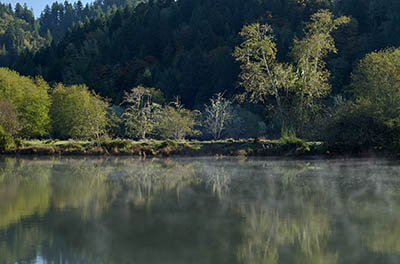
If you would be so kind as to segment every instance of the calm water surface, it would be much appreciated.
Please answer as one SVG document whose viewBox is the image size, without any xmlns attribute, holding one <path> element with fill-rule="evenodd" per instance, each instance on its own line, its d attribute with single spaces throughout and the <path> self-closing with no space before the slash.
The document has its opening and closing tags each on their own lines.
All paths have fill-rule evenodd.
<svg viewBox="0 0 400 264">
<path fill-rule="evenodd" d="M 49 158 L 24 159 L 2 158 L 0 162 L 0 263 L 139 263 L 188 264 L 192 263 L 227 264 L 242 263 L 246 264 L 311 263 L 400 263 L 400 162 L 394 161 L 366 159 L 332 160 L 221 159 L 210 158 L 192 159 L 169 159 L 141 160 L 130 158 Z"/>
</svg>

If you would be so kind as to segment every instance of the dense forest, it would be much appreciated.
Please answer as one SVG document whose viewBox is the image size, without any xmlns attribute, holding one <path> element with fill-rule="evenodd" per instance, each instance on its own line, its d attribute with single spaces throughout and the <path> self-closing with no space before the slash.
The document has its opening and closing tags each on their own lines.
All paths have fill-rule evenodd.
<svg viewBox="0 0 400 264">
<path fill-rule="evenodd" d="M 113 119 L 126 120 L 108 128 L 114 135 L 142 138 L 152 134 L 151 116 L 158 115 L 160 105 L 162 110 L 189 111 L 181 116 L 201 119 L 208 132 L 204 133 L 204 128 L 195 129 L 197 122 L 193 123 L 186 136 L 195 137 L 277 137 L 283 129 L 294 131 L 300 137 L 344 144 L 353 148 L 390 144 L 400 139 L 399 98 L 400 67 L 398 46 L 400 46 L 400 2 L 396 0 L 164 0 L 135 1 L 122 0 L 97 0 L 85 6 L 79 1 L 75 3 L 55 3 L 45 8 L 37 19 L 26 5 L 0 5 L 0 66 L 9 68 L 31 79 L 35 83 L 45 83 L 52 99 L 57 92 L 77 91 L 76 87 L 96 98 L 107 98 L 107 113 L 112 112 Z M 243 56 L 252 46 L 245 47 L 246 41 L 255 41 L 254 34 L 257 30 L 262 33 L 260 45 L 268 45 L 273 51 L 265 53 L 272 69 L 245 64 L 257 61 L 257 54 L 247 53 L 247 63 Z M 30 133 L 21 128 L 18 133 L 25 137 L 49 135 L 60 137 L 81 137 L 71 132 L 61 134 L 53 129 L 58 127 L 48 120 L 47 133 Z M 216 128 L 206 119 L 224 104 L 229 105 L 224 127 Z M 147 111 L 145 126 L 138 133 L 138 123 L 131 120 L 139 111 L 143 117 Z M 258 72 L 261 77 L 255 81 L 247 77 Z M 248 25 L 259 25 L 258 29 Z M 155 133 L 158 138 L 163 133 Z"/>
</svg>

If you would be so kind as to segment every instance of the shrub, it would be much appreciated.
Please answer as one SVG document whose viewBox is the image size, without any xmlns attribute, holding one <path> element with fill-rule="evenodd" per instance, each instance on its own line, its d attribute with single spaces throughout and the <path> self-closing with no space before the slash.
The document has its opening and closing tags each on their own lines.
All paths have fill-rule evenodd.
<svg viewBox="0 0 400 264">
<path fill-rule="evenodd" d="M 1 152 L 9 150 L 13 145 L 14 144 L 13 139 L 10 134 L 6 133 L 4 129 L 0 125 L 0 150 Z"/>
<path fill-rule="evenodd" d="M 345 102 L 337 103 L 329 109 L 328 113 L 322 125 L 322 134 L 332 150 L 337 151 L 346 151 L 357 152 L 374 148 L 379 147 L 393 148 L 400 140 L 400 49 L 391 49 L 384 50 L 370 53 L 361 60 L 357 68 L 353 73 L 350 87 L 355 99 L 353 102 Z"/>
<path fill-rule="evenodd" d="M 51 113 L 53 128 L 53 134 L 57 137 L 62 138 L 66 138 L 70 137 L 75 138 L 99 138 L 106 133 L 106 129 L 108 124 L 108 119 L 107 115 L 108 103 L 101 97 L 93 92 L 89 91 L 85 85 L 75 85 L 66 87 L 59 83 L 52 93 L 53 100 L 51 108 Z"/>
<path fill-rule="evenodd" d="M 49 87 L 47 83 L 41 78 L 32 79 L 27 77 L 22 76 L 17 73 L 6 68 L 0 68 L 0 99 L 4 100 L 13 105 L 18 114 L 19 131 L 22 136 L 27 137 L 31 137 L 42 136 L 48 134 L 50 126 L 49 108 L 51 103 L 48 93 Z M 9 130 L 9 125 L 3 124 L 6 131 Z M 14 131 L 8 131 L 13 134 L 16 128 L 13 128 Z M 17 124 L 13 124 L 14 127 Z"/>
<path fill-rule="evenodd" d="M 12 136 L 16 136 L 20 130 L 20 123 L 17 111 L 13 104 L 10 102 L 6 100 L 2 99 L 1 101 L 0 99 L 0 124 L 3 128 L 6 133 L 11 135 Z"/>
<path fill-rule="evenodd" d="M 309 146 L 306 141 L 297 137 L 295 131 L 293 130 L 283 128 L 281 137 L 277 142 L 281 151 L 288 151 L 295 150 L 296 153 L 302 153 L 306 152 L 310 150 Z"/>
<path fill-rule="evenodd" d="M 267 135 L 267 127 L 264 121 L 259 117 L 261 116 L 249 111 L 243 107 L 237 105 L 232 107 L 231 118 L 227 124 L 226 128 L 225 133 L 228 138 L 233 138 L 237 139 L 242 138 L 254 138 Z"/>
<path fill-rule="evenodd" d="M 200 113 L 197 111 L 193 111 L 183 108 L 178 99 L 177 101 L 171 104 L 164 107 L 157 126 L 158 135 L 165 139 L 174 139 L 179 140 L 184 139 L 189 136 L 197 136 L 201 134 L 200 131 L 195 128 L 200 125 L 198 118 Z"/>
</svg>

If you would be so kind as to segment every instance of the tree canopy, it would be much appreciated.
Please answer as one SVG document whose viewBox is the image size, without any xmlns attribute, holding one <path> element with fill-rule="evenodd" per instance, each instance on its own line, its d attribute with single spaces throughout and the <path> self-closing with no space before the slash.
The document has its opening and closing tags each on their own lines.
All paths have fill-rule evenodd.
<svg viewBox="0 0 400 264">
<path fill-rule="evenodd" d="M 163 1 L 97 0 L 85 6 L 79 1 L 73 4 L 67 1 L 47 6 L 37 19 L 27 6 L 0 4 L 0 65 L 14 70 L 0 69 L 0 124 L 6 133 L 26 137 L 42 137 L 47 135 L 59 137 L 98 137 L 104 133 L 106 124 L 105 110 L 110 102 L 124 120 L 117 135 L 141 138 L 147 137 L 182 138 L 198 135 L 199 110 L 210 111 L 205 106 L 215 94 L 222 93 L 232 102 L 230 121 L 226 123 L 225 137 L 277 137 L 285 126 L 296 129 L 303 138 L 324 139 L 324 132 L 329 131 L 339 138 L 343 135 L 349 138 L 351 133 L 339 133 L 337 128 L 353 123 L 364 139 L 375 138 L 369 142 L 376 142 L 380 135 L 393 141 L 398 127 L 397 60 L 399 55 L 395 47 L 400 46 L 400 3 L 396 0 L 299 1 L 289 0 L 274 1 L 266 0 L 191 0 Z M 132 87 L 151 87 L 165 96 L 165 102 L 150 102 L 147 94 L 141 103 L 131 102 L 123 104 L 127 94 L 133 93 Z M 236 94 L 251 95 L 241 106 L 237 105 Z M 178 95 L 180 104 L 162 104 L 174 100 Z M 176 126 L 186 127 L 186 132 L 178 131 Z M 160 113 L 151 107 L 159 103 Z M 5 122 L 4 115 L 13 116 Z M 51 104 L 51 118 L 48 111 Z"/>
<path fill-rule="evenodd" d="M 98 138 L 105 133 L 108 121 L 107 115 L 108 103 L 103 100 L 100 96 L 93 92 L 88 90 L 87 86 L 81 85 L 65 86 L 59 83 L 52 92 L 52 101 L 51 110 L 53 134 L 59 138 Z"/>
<path fill-rule="evenodd" d="M 240 69 L 231 54 L 240 41 L 238 34 L 244 26 L 255 23 L 268 24 L 273 29 L 278 61 L 292 63 L 304 68 L 300 62 L 311 61 L 311 57 L 307 58 L 291 57 L 291 49 L 294 39 L 304 40 L 315 33 L 325 42 L 335 40 L 337 52 L 326 57 L 324 68 L 331 72 L 330 76 L 323 74 L 313 76 L 321 80 L 333 80 L 333 93 L 338 94 L 342 93 L 350 82 L 350 72 L 359 59 L 369 52 L 389 46 L 400 45 L 398 26 L 400 7 L 396 0 L 303 1 L 285 0 L 281 1 L 253 0 L 244 1 L 234 0 L 181 0 L 177 1 L 152 1 L 146 2 L 124 1 L 96 1 L 91 5 L 60 3 L 47 7 L 36 21 L 40 37 L 45 39 L 47 44 L 41 45 L 42 50 L 33 49 L 4 66 L 11 66 L 26 75 L 42 75 L 47 82 L 62 82 L 69 85 L 83 83 L 104 97 L 112 98 L 117 105 L 122 102 L 124 93 L 139 85 L 160 89 L 168 100 L 173 100 L 174 96 L 179 95 L 183 104 L 190 108 L 200 108 L 216 93 L 226 91 L 227 97 L 235 94 Z M 335 25 L 326 30 L 333 31 L 328 35 L 319 29 L 310 27 L 304 33 L 304 26 L 320 8 L 328 10 L 337 17 L 344 15 L 351 17 L 351 22 L 337 30 Z M 298 48 L 316 48 L 314 55 L 325 56 L 323 50 L 316 51 L 321 43 L 297 41 Z M 331 19 L 327 13 L 311 19 L 318 20 Z M 308 82 L 311 72 L 303 75 L 304 86 Z M 317 94 L 309 88 L 307 93 Z M 50 45 L 50 39 L 55 40 Z"/>
<path fill-rule="evenodd" d="M 51 103 L 51 99 L 48 93 L 49 91 L 49 85 L 40 77 L 34 79 L 20 75 L 16 72 L 5 68 L 0 68 L 0 99 L 10 103 L 17 110 L 18 114 L 19 122 L 21 126 L 21 135 L 27 137 L 43 136 L 49 132 L 50 126 L 49 108 Z"/>
<path fill-rule="evenodd" d="M 311 16 L 311 22 L 307 24 L 304 38 L 300 40 L 295 39 L 292 50 L 292 54 L 295 64 L 282 63 L 277 61 L 277 51 L 271 26 L 269 25 L 252 24 L 244 27 L 240 33 L 244 41 L 235 49 L 234 56 L 241 64 L 241 72 L 239 76 L 242 85 L 252 101 L 260 101 L 266 104 L 270 104 L 270 97 L 274 97 L 276 107 L 275 111 L 279 114 L 276 118 L 287 125 L 299 128 L 306 122 L 306 115 L 317 99 L 322 98 L 330 93 L 329 72 L 325 67 L 325 59 L 329 52 L 336 52 L 335 44 L 331 33 L 341 25 L 349 22 L 349 18 L 345 17 L 334 19 L 328 10 L 321 10 Z M 296 118 L 293 118 L 293 112 L 297 113 Z"/>
</svg>

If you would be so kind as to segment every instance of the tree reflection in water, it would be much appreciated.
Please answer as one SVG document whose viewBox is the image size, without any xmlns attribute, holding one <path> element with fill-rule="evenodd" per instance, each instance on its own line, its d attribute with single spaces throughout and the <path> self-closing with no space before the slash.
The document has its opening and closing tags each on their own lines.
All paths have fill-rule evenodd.
<svg viewBox="0 0 400 264">
<path fill-rule="evenodd" d="M 400 252 L 400 184 L 398 164 L 381 160 L 311 161 L 251 159 L 247 160 L 206 158 L 196 159 L 157 159 L 145 161 L 131 158 L 57 158 L 14 159 L 7 158 L 0 163 L 0 263 L 35 262 L 38 256 L 49 263 L 242 263 L 246 264 L 269 263 L 398 263 Z"/>
</svg>

